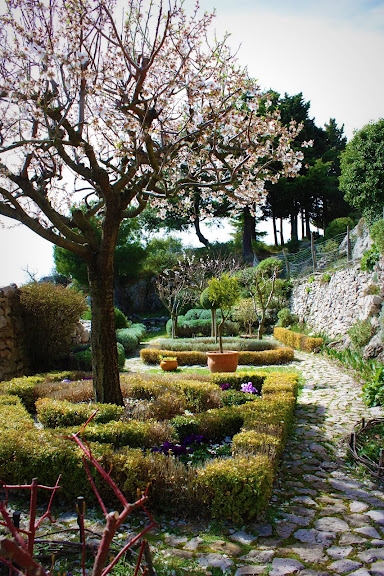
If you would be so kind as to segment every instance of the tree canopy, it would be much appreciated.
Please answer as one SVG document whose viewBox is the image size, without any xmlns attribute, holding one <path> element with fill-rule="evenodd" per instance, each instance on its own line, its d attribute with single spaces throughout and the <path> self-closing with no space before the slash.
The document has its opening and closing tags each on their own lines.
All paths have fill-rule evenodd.
<svg viewBox="0 0 384 576">
<path fill-rule="evenodd" d="M 258 203 L 263 196 L 266 181 L 276 182 L 280 174 L 293 175 L 299 171 L 303 152 L 291 149 L 291 142 L 299 132 L 294 122 L 285 127 L 279 120 L 279 113 L 267 104 L 259 114 L 260 93 L 256 83 L 231 55 L 226 38 L 209 42 L 212 15 L 195 10 L 187 15 L 180 0 L 151 2 L 146 5 L 140 0 L 127 0 L 125 14 L 120 13 L 116 0 L 6 0 L 5 10 L 0 19 L 0 214 L 21 223 L 52 243 L 82 258 L 87 266 L 92 308 L 92 362 L 95 397 L 97 401 L 122 404 L 115 338 L 113 303 L 114 255 L 121 223 L 128 218 L 134 218 L 151 203 L 161 216 L 166 213 L 167 202 L 174 200 L 188 211 L 191 201 L 188 191 L 198 187 L 205 204 L 205 213 L 210 214 L 212 201 L 224 199 L 237 207 Z"/>
<path fill-rule="evenodd" d="M 384 118 L 377 122 L 368 124 L 354 134 L 353 138 L 348 143 L 341 157 L 341 168 L 340 187 L 345 195 L 345 200 L 361 212 L 370 222 L 382 218 L 384 205 Z"/>
</svg>

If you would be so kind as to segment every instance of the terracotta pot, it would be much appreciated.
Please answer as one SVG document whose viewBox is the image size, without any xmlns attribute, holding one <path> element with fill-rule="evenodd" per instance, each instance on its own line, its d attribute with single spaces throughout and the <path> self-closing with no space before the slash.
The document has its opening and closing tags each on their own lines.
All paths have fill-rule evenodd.
<svg viewBox="0 0 384 576">
<path fill-rule="evenodd" d="M 160 362 L 160 366 L 162 369 L 163 370 L 168 371 L 172 371 L 177 369 L 178 367 L 178 363 L 177 359 L 175 360 L 169 360 L 165 359 Z"/>
<path fill-rule="evenodd" d="M 223 351 L 222 353 L 218 351 L 211 351 L 206 353 L 207 355 L 207 361 L 209 370 L 213 373 L 220 372 L 235 372 L 237 368 L 239 355 L 238 351 Z"/>
</svg>

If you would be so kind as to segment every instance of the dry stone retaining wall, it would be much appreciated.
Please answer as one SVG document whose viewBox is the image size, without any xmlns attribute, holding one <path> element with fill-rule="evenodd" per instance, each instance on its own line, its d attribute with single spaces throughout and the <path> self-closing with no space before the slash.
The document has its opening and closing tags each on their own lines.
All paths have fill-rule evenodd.
<svg viewBox="0 0 384 576">
<path fill-rule="evenodd" d="M 381 268 L 373 273 L 361 272 L 359 265 L 332 273 L 328 283 L 323 274 L 316 274 L 295 283 L 291 299 L 291 311 L 299 316 L 300 320 L 305 321 L 313 330 L 325 333 L 332 338 L 338 337 L 346 334 L 349 328 L 359 319 L 373 318 L 373 323 L 378 322 L 377 316 L 380 310 L 383 299 L 381 295 L 372 294 L 372 286 L 379 286 L 381 291 L 384 286 L 384 272 Z"/>
<path fill-rule="evenodd" d="M 23 350 L 23 324 L 21 312 L 19 291 L 16 285 L 13 284 L 6 287 L 0 288 L 0 380 L 5 380 L 28 373 L 28 363 Z"/>
</svg>

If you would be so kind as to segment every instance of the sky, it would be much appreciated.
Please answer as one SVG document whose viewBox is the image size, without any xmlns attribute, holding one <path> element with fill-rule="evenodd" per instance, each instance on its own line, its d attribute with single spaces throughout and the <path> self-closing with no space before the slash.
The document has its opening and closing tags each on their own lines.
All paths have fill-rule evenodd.
<svg viewBox="0 0 384 576">
<path fill-rule="evenodd" d="M 294 95 L 301 92 L 305 101 L 310 103 L 309 115 L 320 128 L 331 118 L 335 118 L 338 126 L 344 126 L 344 132 L 349 141 L 355 132 L 370 122 L 384 117 L 384 68 L 382 60 L 384 53 L 384 1 L 370 0 L 200 0 L 200 8 L 210 12 L 216 7 L 216 15 L 213 25 L 219 39 L 228 31 L 230 45 L 237 53 L 239 63 L 247 68 L 250 75 L 257 80 L 262 89 L 272 89 L 282 94 Z M 13 283 L 24 285 L 32 276 L 37 279 L 49 274 L 53 268 L 53 246 L 24 227 L 19 226 L 10 230 L 0 227 L 0 287 Z M 228 230 L 207 230 L 208 238 L 224 240 L 228 238 Z M 185 0 L 185 6 L 193 7 L 195 0 Z M 187 238 L 188 243 L 196 243 L 193 235 Z M 2 219 L 7 226 L 13 223 Z M 4 0 L 0 0 L 0 9 L 4 4 Z"/>
</svg>

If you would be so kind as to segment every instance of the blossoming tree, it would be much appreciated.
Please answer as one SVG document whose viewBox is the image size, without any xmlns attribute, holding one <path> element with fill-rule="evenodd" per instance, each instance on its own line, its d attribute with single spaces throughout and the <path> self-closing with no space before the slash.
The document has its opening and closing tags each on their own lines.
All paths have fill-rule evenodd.
<svg viewBox="0 0 384 576">
<path fill-rule="evenodd" d="M 301 153 L 291 151 L 290 143 L 299 130 L 294 124 L 283 127 L 276 112 L 258 113 L 259 92 L 257 86 L 231 55 L 225 39 L 211 42 L 209 36 L 212 15 L 199 13 L 198 7 L 190 15 L 184 11 L 182 0 L 157 1 L 127 0 L 127 13 L 123 16 L 114 0 L 6 0 L 6 8 L 0 20 L 0 214 L 26 226 L 47 240 L 83 258 L 87 265 L 92 306 L 92 350 L 95 399 L 103 402 L 122 403 L 116 350 L 113 308 L 113 255 L 120 225 L 126 218 L 134 218 L 151 202 L 161 215 L 171 198 L 187 208 L 191 195 L 185 192 L 199 186 L 208 213 L 211 201 L 225 198 L 238 207 L 259 202 L 263 197 L 265 180 L 276 181 L 279 175 L 275 168 L 285 175 L 295 174 L 300 167 Z"/>
</svg>

